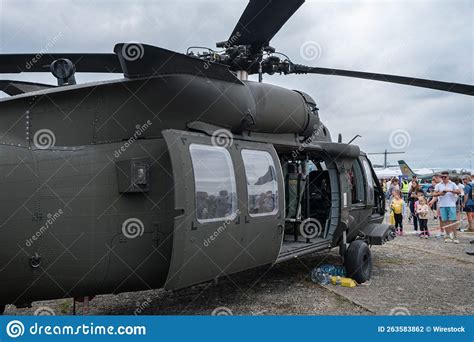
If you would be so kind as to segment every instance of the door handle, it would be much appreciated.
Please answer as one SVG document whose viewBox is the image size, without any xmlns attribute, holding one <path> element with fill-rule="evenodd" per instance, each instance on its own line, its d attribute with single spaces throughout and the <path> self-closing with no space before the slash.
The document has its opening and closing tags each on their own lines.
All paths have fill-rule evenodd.
<svg viewBox="0 0 474 342">
<path fill-rule="evenodd" d="M 280 223 L 278 226 L 279 230 L 279 234 L 281 235 L 282 234 L 284 229 L 284 225 Z"/>
</svg>

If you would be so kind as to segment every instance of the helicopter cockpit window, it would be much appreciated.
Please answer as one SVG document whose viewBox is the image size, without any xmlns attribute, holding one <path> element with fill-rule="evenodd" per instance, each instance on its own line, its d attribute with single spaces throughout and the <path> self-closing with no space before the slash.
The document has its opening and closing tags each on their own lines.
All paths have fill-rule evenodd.
<svg viewBox="0 0 474 342">
<path fill-rule="evenodd" d="M 248 194 L 249 212 L 250 216 L 262 216 L 275 214 L 278 210 L 278 188 L 275 167 L 272 157 L 268 152 L 253 150 L 242 150 L 242 156 L 244 164 L 247 182 Z"/>
<path fill-rule="evenodd" d="M 212 222 L 226 220 L 234 216 L 237 210 L 237 200 L 235 176 L 233 165 L 230 154 L 225 148 L 205 145 L 190 144 L 190 152 L 195 182 L 196 212 L 197 218 L 200 223 Z"/>
</svg>

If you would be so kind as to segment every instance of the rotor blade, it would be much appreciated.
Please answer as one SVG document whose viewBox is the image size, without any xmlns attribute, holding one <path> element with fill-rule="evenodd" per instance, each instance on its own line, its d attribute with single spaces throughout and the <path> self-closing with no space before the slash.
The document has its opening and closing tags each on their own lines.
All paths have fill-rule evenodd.
<svg viewBox="0 0 474 342">
<path fill-rule="evenodd" d="M 300 65 L 293 65 L 294 68 L 292 73 L 306 74 L 307 73 L 329 75 L 342 76 L 386 82 L 390 83 L 394 83 L 437 90 L 474 96 L 474 86 L 465 84 L 454 83 L 432 80 L 408 77 L 393 75 L 375 73 L 326 68 L 314 67 L 308 67 Z"/>
<path fill-rule="evenodd" d="M 0 55 L 0 73 L 42 72 L 50 72 L 49 65 L 55 60 L 62 58 L 71 60 L 75 66 L 76 72 L 107 73 L 122 73 L 122 71 L 117 54 L 105 53 L 64 53 L 42 54 L 4 54 Z"/>
<path fill-rule="evenodd" d="M 35 91 L 52 88 L 56 86 L 46 84 L 36 83 L 23 81 L 9 80 L 0 80 L 0 90 L 11 96 L 17 95 L 30 92 Z"/>
<path fill-rule="evenodd" d="M 242 15 L 227 42 L 222 45 L 226 47 L 237 45 L 251 45 L 255 50 L 268 45 L 270 41 L 279 30 L 304 2 L 304 0 L 250 0 Z"/>
</svg>

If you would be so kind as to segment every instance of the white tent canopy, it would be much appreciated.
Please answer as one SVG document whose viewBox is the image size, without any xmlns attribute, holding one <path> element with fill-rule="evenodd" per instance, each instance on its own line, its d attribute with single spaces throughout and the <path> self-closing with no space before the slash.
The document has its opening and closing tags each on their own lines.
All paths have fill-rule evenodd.
<svg viewBox="0 0 474 342">
<path fill-rule="evenodd" d="M 401 174 L 400 170 L 396 170 L 387 168 L 383 169 L 376 169 L 374 170 L 376 174 L 379 179 L 385 178 L 396 177 L 400 175 Z"/>
</svg>

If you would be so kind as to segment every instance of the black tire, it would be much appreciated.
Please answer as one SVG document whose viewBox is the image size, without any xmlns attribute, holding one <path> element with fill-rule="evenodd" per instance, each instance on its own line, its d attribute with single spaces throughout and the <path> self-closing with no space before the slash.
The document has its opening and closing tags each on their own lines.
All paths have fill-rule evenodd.
<svg viewBox="0 0 474 342">
<path fill-rule="evenodd" d="M 372 265 L 371 252 L 369 246 L 364 241 L 360 240 L 354 240 L 349 246 L 346 252 L 344 260 L 344 265 L 345 263 L 347 277 L 354 279 L 359 284 L 363 283 L 369 280 L 371 276 L 372 269 L 373 263 Z"/>
<path fill-rule="evenodd" d="M 5 311 L 6 306 L 4 305 L 0 305 L 0 315 L 3 315 Z"/>
</svg>

